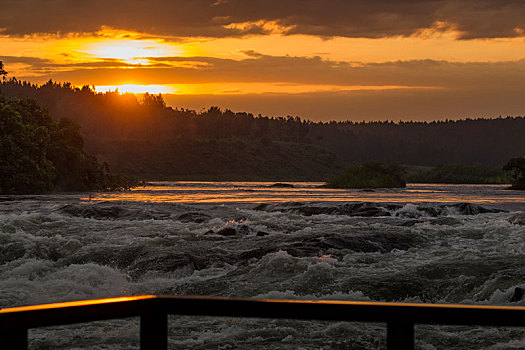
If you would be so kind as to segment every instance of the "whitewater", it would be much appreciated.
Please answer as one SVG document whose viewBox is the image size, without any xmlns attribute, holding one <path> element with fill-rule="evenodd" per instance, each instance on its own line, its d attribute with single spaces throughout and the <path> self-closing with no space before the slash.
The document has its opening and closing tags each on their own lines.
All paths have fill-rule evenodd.
<svg viewBox="0 0 525 350">
<path fill-rule="evenodd" d="M 409 185 L 403 189 L 373 190 L 336 190 L 323 188 L 321 183 L 213 182 L 151 182 L 130 191 L 109 193 L 81 193 L 0 197 L 0 307 L 5 307 L 136 294 L 210 295 L 257 298 L 349 300 L 498 305 L 525 305 L 525 300 L 511 301 L 516 288 L 525 288 L 525 191 L 509 191 L 499 185 Z M 381 349 L 386 347 L 386 324 L 377 323 L 330 322 L 169 316 L 169 348 L 181 349 Z M 139 320 L 134 318 L 29 330 L 30 349 L 136 349 L 139 344 Z M 525 328 L 437 326 L 415 325 L 416 349 L 516 349 L 525 347 Z"/>
</svg>

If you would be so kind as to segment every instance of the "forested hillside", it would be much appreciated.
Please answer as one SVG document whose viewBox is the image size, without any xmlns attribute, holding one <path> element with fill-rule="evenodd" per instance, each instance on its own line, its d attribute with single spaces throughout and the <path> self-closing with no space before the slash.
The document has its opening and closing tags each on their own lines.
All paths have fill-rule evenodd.
<svg viewBox="0 0 525 350">
<path fill-rule="evenodd" d="M 64 118 L 53 120 L 47 111 L 39 106 L 34 100 L 26 99 L 5 101 L 0 93 L 0 194 L 29 194 L 53 191 L 119 190 L 128 188 L 133 185 L 133 181 L 110 174 L 107 165 L 100 163 L 95 156 L 87 153 L 83 150 L 84 142 L 79 132 L 80 126 L 74 121 Z"/>
<path fill-rule="evenodd" d="M 38 86 L 12 79 L 2 83 L 1 88 L 7 98 L 31 97 L 47 108 L 55 118 L 68 117 L 82 125 L 81 132 L 86 140 L 86 149 L 109 163 L 112 169 L 118 173 L 153 179 L 227 179 L 276 180 L 297 179 L 324 180 L 341 171 L 345 164 L 369 161 L 382 161 L 400 164 L 424 165 L 457 164 L 503 165 L 508 159 L 525 155 L 525 118 L 519 117 L 430 122 L 340 122 L 318 123 L 302 120 L 298 117 L 268 117 L 234 112 L 213 107 L 199 112 L 167 107 L 161 95 L 144 95 L 138 98 L 134 95 L 115 92 L 97 93 L 87 86 L 76 88 L 67 83 L 63 84 L 51 82 Z"/>
<path fill-rule="evenodd" d="M 100 94 L 85 86 L 79 89 L 67 84 L 48 83 L 38 86 L 12 79 L 0 85 L 5 95 L 10 98 L 32 97 L 48 109 L 55 117 L 69 117 L 82 125 L 81 131 L 86 141 L 86 149 L 108 163 L 112 171 L 140 178 L 153 179 L 248 180 L 324 180 L 342 170 L 343 164 L 333 152 L 312 143 L 307 138 L 309 124 L 297 118 L 277 118 L 255 117 L 251 114 L 222 111 L 213 107 L 201 113 L 188 110 L 167 108 L 162 97 L 146 94 L 139 99 L 134 95 L 115 92 Z"/>
<path fill-rule="evenodd" d="M 371 122 L 367 123 L 335 122 L 325 124 L 317 123 L 310 126 L 308 135 L 315 143 L 335 151 L 337 155 L 350 162 L 360 162 L 372 160 L 405 164 L 434 166 L 441 164 L 493 165 L 502 166 L 509 158 L 523 156 L 525 149 L 525 118 L 521 117 L 499 117 L 494 119 L 478 119 L 450 120 L 430 122 Z"/>
</svg>

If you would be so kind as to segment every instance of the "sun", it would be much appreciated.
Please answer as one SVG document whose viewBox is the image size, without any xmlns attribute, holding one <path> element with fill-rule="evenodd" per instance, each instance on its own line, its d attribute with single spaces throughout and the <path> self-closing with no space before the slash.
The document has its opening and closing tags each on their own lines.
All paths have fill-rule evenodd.
<svg viewBox="0 0 525 350">
<path fill-rule="evenodd" d="M 118 91 L 119 93 L 123 93 L 144 94 L 142 93 L 159 94 L 159 93 L 166 94 L 174 93 L 178 90 L 173 87 L 165 85 L 152 85 L 130 84 L 123 84 L 119 85 L 113 85 L 95 86 L 95 92 L 101 92 Z"/>
<path fill-rule="evenodd" d="M 88 43 L 85 48 L 80 50 L 80 52 L 86 53 L 100 59 L 115 59 L 130 64 L 136 64 L 147 65 L 151 63 L 148 58 L 172 56 L 180 56 L 182 53 L 182 49 L 176 46 L 153 40 L 119 39 L 104 39 L 106 40 Z"/>
</svg>

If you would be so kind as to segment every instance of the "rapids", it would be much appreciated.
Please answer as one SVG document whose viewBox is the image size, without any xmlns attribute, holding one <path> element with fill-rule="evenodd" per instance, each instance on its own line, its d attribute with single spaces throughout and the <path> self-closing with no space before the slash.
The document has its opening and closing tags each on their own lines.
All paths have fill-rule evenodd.
<svg viewBox="0 0 525 350">
<path fill-rule="evenodd" d="M 525 300 L 511 301 L 514 288 L 525 287 L 525 193 L 506 191 L 503 186 L 413 185 L 397 190 L 329 190 L 316 183 L 291 183 L 292 187 L 271 187 L 272 183 L 227 183 L 157 182 L 129 192 L 32 196 L 6 196 L 0 198 L 0 307 L 4 307 L 134 294 L 184 294 L 274 298 L 393 301 L 508 305 L 525 305 Z M 170 347 L 188 349 L 338 349 L 385 348 L 385 324 L 215 318 L 170 317 Z M 30 330 L 30 349 L 132 349 L 138 347 L 138 319 L 130 319 Z M 423 349 L 525 348 L 525 330 L 513 328 L 456 327 L 451 326 L 416 326 L 416 347 Z"/>
</svg>

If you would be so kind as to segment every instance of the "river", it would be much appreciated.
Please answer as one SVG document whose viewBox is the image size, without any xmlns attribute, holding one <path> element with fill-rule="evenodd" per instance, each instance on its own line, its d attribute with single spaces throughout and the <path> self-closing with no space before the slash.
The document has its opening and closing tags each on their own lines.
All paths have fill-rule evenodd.
<svg viewBox="0 0 525 350">
<path fill-rule="evenodd" d="M 525 305 L 525 301 L 510 302 L 516 287 L 525 287 L 525 191 L 509 191 L 499 185 L 432 185 L 410 184 L 404 189 L 380 190 L 335 190 L 322 188 L 320 183 L 293 183 L 233 182 L 152 182 L 128 192 L 58 194 L 35 196 L 4 196 L 0 198 L 0 307 L 137 294 L 212 295 L 243 297 L 453 303 L 502 305 Z M 221 318 L 170 317 L 169 348 L 196 349 L 380 349 L 385 347 L 385 325 L 341 322 L 308 322 Z M 138 347 L 138 319 L 130 319 L 30 330 L 30 349 L 133 349 Z M 416 347 L 423 349 L 525 348 L 525 329 L 511 328 L 416 326 Z"/>
</svg>

